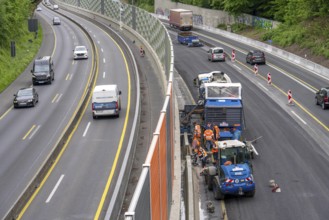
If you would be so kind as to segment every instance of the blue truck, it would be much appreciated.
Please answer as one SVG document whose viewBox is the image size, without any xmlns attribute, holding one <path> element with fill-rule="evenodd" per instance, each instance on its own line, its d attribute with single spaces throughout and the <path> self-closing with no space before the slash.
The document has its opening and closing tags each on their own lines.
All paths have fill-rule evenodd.
<svg viewBox="0 0 329 220">
<path fill-rule="evenodd" d="M 195 138 L 195 133 L 194 129 L 197 122 L 201 127 L 202 133 L 206 129 L 206 124 L 211 123 L 215 128 L 215 124 L 219 129 L 219 138 L 214 142 L 218 147 L 218 154 L 215 161 L 214 152 L 207 152 L 209 162 L 202 172 L 209 190 L 213 190 L 215 199 L 224 199 L 225 195 L 246 195 L 252 197 L 255 193 L 255 184 L 252 173 L 252 161 L 254 153 L 258 154 L 251 141 L 241 142 L 244 129 L 244 117 L 242 97 L 242 87 L 240 83 L 232 83 L 230 77 L 226 74 L 220 71 L 214 71 L 209 73 L 200 73 L 194 80 L 194 84 L 198 89 L 198 100 L 196 105 L 185 105 L 181 113 L 181 132 L 186 132 Z M 199 142 L 204 149 L 206 149 L 203 135 L 201 135 Z"/>
<path fill-rule="evenodd" d="M 200 42 L 200 41 L 198 36 L 193 34 L 193 32 L 186 31 L 184 32 L 179 32 L 177 35 L 177 39 L 179 43 L 186 45 L 189 47 L 200 47 L 204 45 Z"/>
<path fill-rule="evenodd" d="M 243 142 L 236 140 L 227 140 L 223 141 L 219 141 L 216 143 L 219 147 L 218 156 L 219 159 L 217 164 L 212 164 L 208 166 L 204 169 L 202 173 L 205 178 L 205 182 L 207 185 L 209 190 L 212 190 L 214 194 L 214 198 L 217 200 L 223 200 L 227 194 L 228 195 L 254 197 L 256 190 L 256 186 L 253 175 L 253 170 L 251 160 L 251 152 L 248 145 Z"/>
</svg>

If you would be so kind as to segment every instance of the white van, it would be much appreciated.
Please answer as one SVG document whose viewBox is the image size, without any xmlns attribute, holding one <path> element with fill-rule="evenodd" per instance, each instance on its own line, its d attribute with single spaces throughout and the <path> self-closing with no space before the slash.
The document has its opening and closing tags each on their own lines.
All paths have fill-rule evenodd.
<svg viewBox="0 0 329 220">
<path fill-rule="evenodd" d="M 93 118 L 95 119 L 99 116 L 107 116 L 114 115 L 119 117 L 119 113 L 121 109 L 121 90 L 120 92 L 117 85 L 99 85 L 94 88 L 92 96 L 92 106 Z"/>
<path fill-rule="evenodd" d="M 208 60 L 212 62 L 215 61 L 224 61 L 225 63 L 225 56 L 224 49 L 220 47 L 213 47 L 215 48 L 210 48 L 208 52 Z"/>
</svg>

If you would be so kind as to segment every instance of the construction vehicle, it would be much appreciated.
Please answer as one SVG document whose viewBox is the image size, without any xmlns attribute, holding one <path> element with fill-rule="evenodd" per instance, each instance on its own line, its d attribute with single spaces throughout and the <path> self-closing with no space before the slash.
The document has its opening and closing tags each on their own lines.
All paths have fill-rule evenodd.
<svg viewBox="0 0 329 220">
<path fill-rule="evenodd" d="M 194 79 L 194 84 L 199 90 L 198 100 L 196 105 L 185 105 L 183 110 L 181 112 L 181 130 L 186 131 L 190 134 L 193 134 L 194 123 L 199 123 L 203 128 L 207 122 L 211 122 L 213 125 L 217 125 L 220 130 L 220 140 L 235 139 L 240 139 L 243 128 L 243 107 L 241 93 L 242 87 L 240 83 L 232 83 L 228 75 L 220 71 L 215 71 L 208 73 L 200 73 L 197 78 Z"/>
<path fill-rule="evenodd" d="M 179 32 L 177 35 L 177 41 L 182 44 L 187 45 L 189 47 L 199 47 L 204 46 L 203 43 L 200 42 L 199 37 L 191 32 Z"/>
<path fill-rule="evenodd" d="M 218 155 L 218 159 L 217 163 L 212 164 L 207 167 L 202 171 L 202 175 L 204 175 L 206 184 L 207 184 L 209 190 L 213 190 L 214 198 L 218 200 L 223 200 L 226 195 L 235 195 L 253 197 L 255 194 L 255 182 L 253 176 L 253 170 L 251 160 L 252 158 L 250 150 L 246 144 L 238 140 L 227 140 L 215 142 L 219 148 Z"/>
<path fill-rule="evenodd" d="M 169 22 L 170 26 L 182 30 L 191 30 L 193 27 L 193 13 L 191 10 L 181 9 L 170 9 Z"/>
</svg>

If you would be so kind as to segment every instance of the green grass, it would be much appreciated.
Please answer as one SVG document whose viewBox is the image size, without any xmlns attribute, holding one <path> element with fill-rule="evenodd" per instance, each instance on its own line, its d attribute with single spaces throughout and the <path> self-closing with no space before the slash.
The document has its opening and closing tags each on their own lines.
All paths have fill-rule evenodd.
<svg viewBox="0 0 329 220">
<path fill-rule="evenodd" d="M 16 57 L 11 57 L 10 45 L 6 48 L 0 48 L 0 93 L 6 88 L 26 69 L 29 64 L 34 58 L 38 51 L 41 45 L 42 41 L 42 29 L 40 24 L 37 38 L 36 40 L 34 36 L 34 32 L 28 32 L 26 23 L 23 27 L 26 29 L 25 34 L 18 39 L 16 39 Z"/>
<path fill-rule="evenodd" d="M 258 40 L 266 42 L 266 41 L 271 40 L 273 45 L 282 47 L 282 48 L 296 45 L 297 46 L 302 49 L 306 49 L 310 50 L 313 55 L 325 57 L 327 60 L 329 57 L 329 24 L 327 21 L 329 20 L 329 16 L 325 17 L 319 18 L 313 18 L 298 24 L 293 25 L 289 25 L 281 24 L 278 28 L 271 30 L 266 30 L 257 28 L 237 29 L 236 33 Z"/>
</svg>

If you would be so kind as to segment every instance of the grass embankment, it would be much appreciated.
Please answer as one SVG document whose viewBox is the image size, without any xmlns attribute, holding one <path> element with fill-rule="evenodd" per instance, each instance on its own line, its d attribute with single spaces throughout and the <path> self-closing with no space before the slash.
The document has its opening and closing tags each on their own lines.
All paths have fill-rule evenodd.
<svg viewBox="0 0 329 220">
<path fill-rule="evenodd" d="M 27 28 L 27 24 L 23 26 L 26 28 L 25 33 L 19 39 L 15 39 L 16 49 L 16 57 L 11 57 L 10 45 L 6 48 L 0 48 L 0 93 L 6 88 L 26 69 L 29 64 L 34 58 L 38 51 L 41 45 L 42 41 L 42 35 L 43 37 L 41 25 L 39 25 L 38 29 L 38 35 L 35 40 L 35 32 L 28 32 Z"/>
<path fill-rule="evenodd" d="M 306 58 L 311 60 L 324 66 L 329 67 L 329 24 L 327 21 L 329 20 L 329 16 L 325 17 L 319 18 L 314 18 L 303 22 L 298 24 L 293 25 L 281 24 L 278 28 L 271 30 L 266 30 L 258 28 L 253 28 L 245 26 L 240 24 L 232 25 L 232 30 L 233 32 L 250 38 L 268 43 L 272 39 L 272 45 L 281 48 L 290 52 Z M 221 25 L 219 28 L 225 29 L 225 26 Z"/>
</svg>

